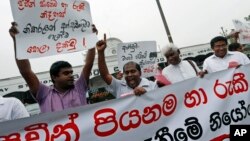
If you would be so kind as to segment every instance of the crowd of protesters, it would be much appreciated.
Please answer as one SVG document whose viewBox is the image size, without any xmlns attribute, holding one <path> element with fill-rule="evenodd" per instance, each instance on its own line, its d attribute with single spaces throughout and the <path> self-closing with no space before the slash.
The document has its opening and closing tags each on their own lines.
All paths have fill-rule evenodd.
<svg viewBox="0 0 250 141">
<path fill-rule="evenodd" d="M 96 43 L 96 47 L 89 49 L 86 57 L 86 61 L 79 78 L 74 80 L 72 67 L 70 63 L 65 61 L 58 61 L 52 64 L 50 68 L 50 75 L 53 85 L 51 86 L 47 86 L 41 83 L 35 73 L 32 71 L 30 63 L 28 59 L 20 60 L 16 59 L 16 63 L 21 75 L 28 85 L 30 92 L 34 97 L 38 103 L 42 114 L 43 113 L 58 111 L 73 107 L 81 106 L 87 104 L 86 98 L 86 94 L 88 90 L 88 83 L 96 52 L 98 53 L 98 65 L 101 77 L 110 88 L 114 97 L 119 98 L 130 95 L 140 96 L 148 92 L 163 86 L 173 84 L 190 78 L 197 77 L 203 78 L 207 73 L 211 73 L 234 67 L 237 68 L 250 62 L 249 58 L 241 52 L 242 48 L 241 44 L 235 43 L 228 45 L 227 37 L 219 36 L 215 37 L 209 42 L 214 54 L 204 60 L 202 71 L 193 60 L 182 60 L 180 56 L 181 52 L 174 44 L 167 45 L 162 53 L 163 53 L 167 61 L 167 65 L 161 72 L 162 76 L 168 81 L 168 84 L 161 83 L 159 80 L 152 81 L 142 77 L 141 66 L 135 62 L 131 61 L 124 65 L 122 73 L 119 73 L 119 78 L 116 78 L 110 74 L 105 61 L 106 36 L 104 34 L 104 38 Z M 27 111 L 20 101 L 14 98 L 6 98 L 0 97 L 0 121 L 10 120 L 19 118 L 28 117 L 29 115 Z M 16 41 L 15 37 L 19 32 L 17 29 L 17 23 L 13 22 L 9 32 L 13 40 L 15 50 L 16 48 Z M 97 28 L 93 25 L 93 32 L 97 33 Z"/>
</svg>

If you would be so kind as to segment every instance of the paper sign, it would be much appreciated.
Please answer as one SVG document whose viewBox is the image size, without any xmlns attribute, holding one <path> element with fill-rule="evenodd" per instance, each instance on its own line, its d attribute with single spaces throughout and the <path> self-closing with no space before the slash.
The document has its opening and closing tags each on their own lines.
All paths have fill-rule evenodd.
<svg viewBox="0 0 250 141">
<path fill-rule="evenodd" d="M 239 31 L 240 32 L 239 36 L 239 40 L 241 44 L 249 44 L 250 42 L 250 24 L 244 23 L 238 20 L 233 20 L 233 23 L 236 29 L 236 31 Z"/>
<path fill-rule="evenodd" d="M 153 76 L 156 72 L 157 68 L 155 64 L 157 64 L 157 60 L 156 43 L 155 41 L 143 41 L 139 42 L 121 43 L 120 43 L 117 50 L 118 64 L 119 70 L 123 71 L 123 65 L 130 61 L 133 61 L 139 64 L 141 68 L 143 78 L 144 77 L 148 77 Z"/>
<path fill-rule="evenodd" d="M 90 12 L 90 7 L 88 2 L 80 0 L 68 1 L 70 0 L 10 0 L 13 17 L 14 21 L 18 23 L 18 29 L 20 33 L 16 35 L 17 49 L 16 47 L 17 55 L 18 59 L 34 58 L 53 55 L 80 51 L 86 49 L 93 48 L 97 41 L 97 37 L 92 31 L 92 20 Z"/>
</svg>

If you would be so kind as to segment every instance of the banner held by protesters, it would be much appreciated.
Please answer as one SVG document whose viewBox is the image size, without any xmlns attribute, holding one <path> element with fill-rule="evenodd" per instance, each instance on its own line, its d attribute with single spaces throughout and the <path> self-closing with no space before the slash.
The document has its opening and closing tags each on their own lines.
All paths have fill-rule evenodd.
<svg viewBox="0 0 250 141">
<path fill-rule="evenodd" d="M 151 91 L 141 97 L 129 96 L 109 101 L 102 102 L 92 105 L 67 109 L 63 111 L 51 113 L 41 114 L 33 117 L 4 122 L 0 123 L 0 133 L 0 140 L 56 140 L 71 140 L 80 141 L 84 140 L 103 141 L 112 141 L 116 140 L 123 141 L 128 140 L 144 141 L 177 140 L 188 140 L 193 141 L 197 140 L 212 141 L 222 141 L 229 138 L 229 128 L 231 124 L 249 124 L 250 120 L 250 100 L 249 83 L 250 77 L 249 72 L 250 64 L 237 69 L 233 68 L 226 70 L 208 74 L 203 78 L 193 78 L 165 87 Z"/>
</svg>

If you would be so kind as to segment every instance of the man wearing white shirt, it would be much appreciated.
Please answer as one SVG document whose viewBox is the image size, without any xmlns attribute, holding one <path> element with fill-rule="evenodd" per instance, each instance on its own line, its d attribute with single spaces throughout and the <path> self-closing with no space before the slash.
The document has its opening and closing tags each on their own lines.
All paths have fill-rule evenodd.
<svg viewBox="0 0 250 141">
<path fill-rule="evenodd" d="M 27 111 L 25 107 L 22 103 L 21 101 L 16 98 L 13 97 L 9 98 L 5 98 L 1 96 L 0 97 L 0 122 L 6 121 L 8 120 L 12 120 L 20 118 L 29 117 L 29 113 Z"/>
<path fill-rule="evenodd" d="M 214 38 L 213 38 L 210 43 L 211 47 L 214 52 L 215 53 L 211 56 L 205 59 L 204 63 L 203 64 L 203 72 L 206 73 L 210 73 L 223 70 L 230 68 L 236 67 L 250 63 L 250 61 L 248 57 L 244 54 L 240 52 L 231 52 L 227 50 L 227 47 L 228 43 L 226 38 L 222 36 L 218 36 Z"/>
<path fill-rule="evenodd" d="M 190 60 L 186 61 L 187 60 L 181 60 L 180 55 L 180 50 L 175 45 L 171 44 L 165 48 L 164 55 L 168 61 L 169 65 L 163 69 L 162 73 L 166 78 L 166 79 L 172 83 L 180 82 L 181 81 L 194 77 L 196 77 L 200 71 L 200 70 L 196 64 L 196 63 Z"/>
<path fill-rule="evenodd" d="M 105 57 L 105 53 L 104 53 L 106 46 L 106 35 L 104 35 L 104 40 L 101 40 L 97 42 L 96 46 L 98 53 L 98 65 L 100 72 L 100 74 L 103 79 L 110 87 L 113 91 L 113 95 L 117 98 L 118 98 L 133 94 L 139 96 L 146 93 L 148 91 L 154 90 L 154 89 L 158 88 L 157 83 L 153 82 L 141 77 L 141 70 L 140 65 L 132 61 L 126 63 L 123 68 L 123 72 L 125 80 L 125 81 L 114 78 L 109 72 L 106 64 Z"/>
<path fill-rule="evenodd" d="M 136 94 L 140 95 L 143 94 L 148 91 L 158 88 L 157 84 L 156 83 L 145 78 L 139 77 L 141 76 L 136 74 L 133 76 L 130 77 L 134 77 L 129 80 L 123 81 L 125 80 L 119 80 L 113 77 L 112 78 L 110 85 L 109 85 L 110 87 L 113 91 L 113 95 L 117 97 L 117 98 L 122 97 L 129 95 Z M 130 80 L 134 81 L 136 85 L 132 86 L 131 87 L 130 83 L 131 85 Z M 140 71 L 138 71 L 138 74 L 139 74 Z M 136 73 L 137 73 L 137 71 L 135 72 Z"/>
</svg>

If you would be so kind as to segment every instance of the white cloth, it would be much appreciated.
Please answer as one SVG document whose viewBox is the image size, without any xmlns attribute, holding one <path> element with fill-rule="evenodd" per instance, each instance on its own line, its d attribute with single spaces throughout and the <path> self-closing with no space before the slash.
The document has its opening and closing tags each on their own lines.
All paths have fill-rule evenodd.
<svg viewBox="0 0 250 141">
<path fill-rule="evenodd" d="M 167 79 L 168 80 L 172 83 L 180 82 L 181 81 L 194 77 L 198 76 L 197 75 L 194 69 L 191 64 L 187 61 L 186 60 L 182 60 L 179 64 L 175 65 L 171 65 L 171 64 L 164 68 L 162 72 L 162 73 Z M 198 73 L 200 70 L 196 64 L 196 63 L 192 61 Z"/>
<path fill-rule="evenodd" d="M 239 65 L 244 65 L 250 63 L 250 61 L 248 57 L 244 54 L 240 52 L 236 51 L 232 52 L 228 51 L 226 55 L 222 58 L 218 57 L 214 55 L 210 56 L 211 57 L 206 58 L 203 64 L 203 70 L 207 70 L 208 73 L 210 73 L 227 69 L 229 68 L 229 64 L 232 63 L 237 63 Z"/>
<path fill-rule="evenodd" d="M 29 117 L 29 113 L 27 111 L 25 107 L 19 99 L 13 97 L 9 98 L 10 97 L 6 98 L 3 98 L 5 97 L 0 96 L 0 122 L 6 121 L 8 120 L 12 120 L 25 117 Z"/>
<path fill-rule="evenodd" d="M 133 89 L 128 86 L 125 80 L 119 80 L 113 77 L 112 80 L 111 84 L 109 86 L 113 91 L 113 95 L 117 98 L 118 98 L 128 95 L 134 94 L 133 91 Z M 158 86 L 156 83 L 145 78 L 141 78 L 141 81 L 138 87 L 142 87 L 145 88 L 146 91 L 150 91 L 155 89 L 159 87 Z"/>
</svg>

